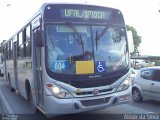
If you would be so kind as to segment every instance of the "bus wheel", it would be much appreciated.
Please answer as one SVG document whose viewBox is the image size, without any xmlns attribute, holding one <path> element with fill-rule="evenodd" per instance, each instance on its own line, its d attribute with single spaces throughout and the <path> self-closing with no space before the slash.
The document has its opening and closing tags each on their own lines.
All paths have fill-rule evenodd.
<svg viewBox="0 0 160 120">
<path fill-rule="evenodd" d="M 0 76 L 3 76 L 2 72 L 1 74 L 1 69 L 0 71 Z"/>
<path fill-rule="evenodd" d="M 10 88 L 11 93 L 12 92 L 15 92 L 15 90 L 11 85 L 11 81 L 9 73 L 8 75 L 8 80 Z"/>
<path fill-rule="evenodd" d="M 32 94 L 31 89 L 30 91 L 29 102 L 31 106 L 31 108 L 33 112 L 33 113 L 37 113 L 37 109 L 35 105 L 34 104 Z"/>
</svg>

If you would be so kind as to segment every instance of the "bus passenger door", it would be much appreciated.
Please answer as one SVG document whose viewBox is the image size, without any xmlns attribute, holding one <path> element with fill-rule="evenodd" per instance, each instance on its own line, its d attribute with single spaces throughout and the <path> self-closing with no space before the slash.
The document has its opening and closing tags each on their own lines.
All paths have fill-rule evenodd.
<svg viewBox="0 0 160 120">
<path fill-rule="evenodd" d="M 38 95 L 38 104 L 42 109 L 43 107 L 43 102 L 44 104 L 43 99 L 43 87 L 42 72 L 42 50 L 41 49 L 43 48 L 39 47 L 35 47 L 35 57 L 36 71 L 36 76 L 37 80 L 36 78 L 37 84 L 38 91 L 37 89 Z M 34 30 L 34 37 L 35 39 L 35 35 L 36 31 L 40 29 L 40 27 L 38 27 L 38 28 Z"/>
</svg>

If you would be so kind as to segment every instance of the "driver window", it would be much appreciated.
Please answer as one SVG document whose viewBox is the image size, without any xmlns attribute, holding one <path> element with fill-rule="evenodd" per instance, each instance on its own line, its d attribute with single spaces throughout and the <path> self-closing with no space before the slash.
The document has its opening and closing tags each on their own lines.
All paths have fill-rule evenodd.
<svg viewBox="0 0 160 120">
<path fill-rule="evenodd" d="M 82 50 L 82 45 L 80 45 L 76 39 L 78 39 L 74 36 L 76 35 L 70 34 L 69 33 L 68 40 L 69 54 L 72 56 L 79 55 L 83 53 Z M 84 43 L 84 40 L 83 41 Z"/>
<path fill-rule="evenodd" d="M 60 45 L 59 47 L 60 42 L 59 44 L 60 40 L 60 38 L 55 32 L 53 28 L 48 28 L 48 33 L 47 38 L 48 36 L 47 40 L 48 38 L 47 42 L 48 52 L 49 60 L 53 60 L 51 61 L 55 60 L 59 60 L 57 59 L 64 54 L 63 51 L 62 52 Z"/>
</svg>

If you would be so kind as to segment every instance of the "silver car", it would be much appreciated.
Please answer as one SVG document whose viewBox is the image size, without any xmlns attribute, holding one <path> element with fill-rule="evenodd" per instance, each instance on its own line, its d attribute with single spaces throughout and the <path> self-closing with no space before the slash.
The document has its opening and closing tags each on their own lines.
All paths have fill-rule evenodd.
<svg viewBox="0 0 160 120">
<path fill-rule="evenodd" d="M 154 67 L 148 67 L 140 69 L 139 71 L 134 78 L 133 81 L 132 96 L 134 101 L 136 102 L 140 102 L 142 101 L 144 97 L 150 98 L 151 99 L 160 101 L 160 67 L 156 66 Z"/>
<path fill-rule="evenodd" d="M 139 71 L 132 68 L 131 69 L 131 79 L 134 79 L 136 75 L 138 72 Z"/>
</svg>

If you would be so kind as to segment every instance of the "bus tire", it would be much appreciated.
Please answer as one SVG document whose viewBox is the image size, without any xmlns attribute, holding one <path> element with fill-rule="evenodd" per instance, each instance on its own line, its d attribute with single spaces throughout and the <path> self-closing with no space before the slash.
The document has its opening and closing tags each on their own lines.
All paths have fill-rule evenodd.
<svg viewBox="0 0 160 120">
<path fill-rule="evenodd" d="M 11 81 L 9 73 L 8 75 L 8 79 L 10 90 L 11 92 L 15 92 L 15 90 L 11 85 Z"/>
<path fill-rule="evenodd" d="M 0 69 L 0 76 L 3 77 L 4 75 Z"/>
<path fill-rule="evenodd" d="M 27 99 L 28 103 L 30 100 L 30 90 L 31 88 L 28 80 L 26 80 L 25 83 L 25 87 Z"/>
<path fill-rule="evenodd" d="M 30 95 L 29 102 L 31 106 L 31 108 L 34 114 L 35 112 L 36 114 L 36 107 L 34 105 L 33 101 L 32 92 L 30 90 Z"/>
<path fill-rule="evenodd" d="M 0 76 L 4 75 L 1 73 L 1 69 L 0 71 Z"/>
<path fill-rule="evenodd" d="M 33 99 L 31 88 L 29 90 L 29 103 L 34 114 L 40 113 L 38 111 L 38 110 L 34 104 Z"/>
</svg>

